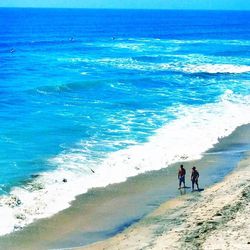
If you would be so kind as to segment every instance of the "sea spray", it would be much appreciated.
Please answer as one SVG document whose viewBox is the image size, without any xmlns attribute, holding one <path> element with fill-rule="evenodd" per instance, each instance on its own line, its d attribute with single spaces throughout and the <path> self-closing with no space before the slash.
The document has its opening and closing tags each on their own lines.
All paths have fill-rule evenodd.
<svg viewBox="0 0 250 250">
<path fill-rule="evenodd" d="M 171 11 L 120 11 L 118 16 L 116 10 L 83 10 L 11 9 L 0 9 L 0 15 L 5 22 L 0 22 L 0 152 L 0 214 L 1 218 L 0 235 L 20 229 L 34 220 L 50 216 L 67 207 L 77 194 L 83 193 L 93 187 L 102 187 L 112 183 L 124 181 L 129 177 L 148 171 L 167 167 L 174 162 L 200 158 L 203 152 L 212 147 L 221 138 L 228 135 L 238 126 L 249 122 L 249 55 L 250 47 L 249 12 L 197 12 L 194 16 L 192 11 L 179 12 Z"/>
<path fill-rule="evenodd" d="M 122 150 L 110 153 L 102 161 L 90 162 L 79 153 L 69 152 L 64 152 L 56 157 L 48 160 L 57 166 L 56 170 L 43 173 L 27 186 L 13 188 L 10 194 L 2 197 L 0 210 L 1 216 L 4 220 L 0 227 L 0 232 L 2 235 L 21 228 L 30 223 L 36 219 L 48 217 L 70 206 L 70 202 L 78 195 L 85 192 L 91 188 L 98 187 L 104 187 L 110 184 L 122 182 L 128 178 L 145 172 L 164 168 L 175 162 L 199 159 L 203 153 L 217 143 L 220 138 L 227 136 L 233 132 L 239 126 L 245 124 L 250 123 L 250 117 L 246 115 L 250 112 L 250 96 L 242 96 L 233 94 L 232 91 L 226 91 L 217 103 L 212 103 L 200 106 L 180 106 L 171 111 L 175 113 L 177 118 L 159 129 L 155 131 L 155 135 L 150 137 L 146 143 L 134 145 Z"/>
</svg>

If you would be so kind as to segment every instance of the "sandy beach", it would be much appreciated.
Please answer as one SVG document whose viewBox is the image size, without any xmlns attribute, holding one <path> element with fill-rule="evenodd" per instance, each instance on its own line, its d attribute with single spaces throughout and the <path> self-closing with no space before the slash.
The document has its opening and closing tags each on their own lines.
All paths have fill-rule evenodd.
<svg viewBox="0 0 250 250">
<path fill-rule="evenodd" d="M 179 249 L 250 249 L 250 227 L 249 222 L 250 204 L 250 183 L 250 153 L 247 158 L 241 161 L 236 170 L 221 182 L 212 186 L 203 192 L 195 192 L 167 202 L 162 205 L 148 216 L 135 225 L 129 228 L 124 232 L 108 240 L 81 249 L 86 250 L 115 249 Z"/>
<path fill-rule="evenodd" d="M 20 230 L 0 238 L 0 249 L 7 249 L 81 249 L 85 250 L 116 249 L 250 249 L 249 240 L 250 230 L 248 221 L 249 205 L 250 155 L 249 146 L 250 126 L 246 125 L 237 129 L 229 136 L 223 139 L 213 148 L 204 154 L 201 159 L 183 163 L 189 174 L 193 165 L 197 166 L 200 173 L 200 187 L 206 189 L 202 192 L 191 192 L 191 188 L 178 190 L 177 175 L 179 163 L 161 170 L 147 173 L 129 179 L 125 182 L 108 186 L 104 188 L 94 189 L 85 194 L 81 195 L 73 202 L 71 207 L 49 218 L 39 220 Z M 188 178 L 187 185 L 191 185 Z"/>
<path fill-rule="evenodd" d="M 0 4 L 0 76 L 0 250 L 145 250 L 152 249 L 189 250 L 250 249 L 250 194 L 250 15 L 249 6 L 231 0 L 226 4 L 216 0 L 202 1 L 129 1 L 94 0 L 76 1 L 59 0 L 55 1 L 7 0 Z M 193 190 L 191 176 L 195 166 L 199 173 L 199 190 Z M 186 171 L 186 186 L 180 189 L 180 169 L 183 164 Z"/>
</svg>

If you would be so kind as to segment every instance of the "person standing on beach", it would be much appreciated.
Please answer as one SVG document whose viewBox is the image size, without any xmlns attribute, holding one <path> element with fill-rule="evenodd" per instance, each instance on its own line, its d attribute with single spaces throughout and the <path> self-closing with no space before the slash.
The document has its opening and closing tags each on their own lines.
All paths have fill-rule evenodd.
<svg viewBox="0 0 250 250">
<path fill-rule="evenodd" d="M 199 177 L 199 172 L 197 171 L 195 165 L 192 169 L 191 177 L 192 187 L 192 191 L 194 191 L 194 184 L 196 184 L 197 188 L 198 191 L 199 189 L 198 181 Z"/>
<path fill-rule="evenodd" d="M 179 185 L 179 189 L 181 189 L 181 185 L 183 182 L 184 187 L 183 185 L 184 189 L 186 187 L 185 184 L 185 179 L 186 171 L 183 166 L 184 165 L 180 165 L 180 168 L 178 172 Z"/>
</svg>

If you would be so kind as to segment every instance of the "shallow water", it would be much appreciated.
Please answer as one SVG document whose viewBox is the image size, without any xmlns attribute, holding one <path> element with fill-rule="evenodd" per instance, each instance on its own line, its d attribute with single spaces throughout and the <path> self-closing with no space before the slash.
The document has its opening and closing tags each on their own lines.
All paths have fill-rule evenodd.
<svg viewBox="0 0 250 250">
<path fill-rule="evenodd" d="M 112 183 L 123 182 L 128 177 L 149 171 L 163 168 L 181 160 L 199 159 L 202 153 L 212 147 L 221 138 L 230 134 L 236 127 L 250 122 L 250 93 L 249 89 L 250 69 L 249 53 L 250 49 L 250 23 L 249 12 L 207 12 L 76 10 L 0 9 L 0 115 L 0 193 L 0 216 L 5 219 L 0 226 L 0 234 L 8 233 L 22 228 L 36 219 L 47 217 L 68 207 L 75 196 L 95 187 L 102 187 Z"/>
<path fill-rule="evenodd" d="M 178 184 L 177 175 L 179 164 L 175 164 L 167 168 L 156 171 L 149 172 L 135 177 L 129 178 L 125 183 L 114 184 L 104 188 L 99 188 L 91 190 L 87 193 L 80 196 L 73 202 L 71 207 L 48 219 L 44 219 L 32 224 L 21 231 L 0 238 L 0 246 L 13 249 L 50 249 L 82 246 L 87 244 L 106 239 L 125 229 L 129 225 L 134 223 L 158 207 L 162 203 L 177 196 L 184 195 L 178 189 Z M 223 139 L 215 147 L 204 154 L 201 160 L 187 162 L 183 162 L 188 174 L 186 180 L 188 186 L 192 185 L 190 184 L 188 176 L 193 165 L 197 167 L 200 173 L 200 187 L 205 189 L 209 186 L 221 180 L 237 166 L 239 161 L 245 157 L 250 148 L 250 125 L 238 128 L 232 135 Z M 186 189 L 186 194 L 190 194 L 191 189 Z"/>
</svg>

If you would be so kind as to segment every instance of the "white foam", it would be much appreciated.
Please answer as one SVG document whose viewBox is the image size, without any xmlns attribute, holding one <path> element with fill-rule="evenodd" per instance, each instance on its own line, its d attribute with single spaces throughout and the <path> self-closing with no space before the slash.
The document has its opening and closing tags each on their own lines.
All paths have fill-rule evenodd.
<svg viewBox="0 0 250 250">
<path fill-rule="evenodd" d="M 250 66 L 248 65 L 231 64 L 221 63 L 217 64 L 207 63 L 205 62 L 210 60 L 209 58 L 199 55 L 195 55 L 181 56 L 175 55 L 175 57 L 182 57 L 183 59 L 182 61 L 178 61 L 169 63 L 165 63 L 147 62 L 138 61 L 132 58 L 107 58 L 97 59 L 94 61 L 100 64 L 109 66 L 121 69 L 133 70 L 144 71 L 172 71 L 190 73 L 204 73 L 215 74 L 220 73 L 227 74 L 238 74 L 250 72 Z"/>
<path fill-rule="evenodd" d="M 127 43 L 117 43 L 113 45 L 113 47 L 121 49 L 127 49 L 137 51 L 141 51 L 143 50 L 143 46 L 145 46 L 145 44 L 128 43 Z"/>
<path fill-rule="evenodd" d="M 166 111 L 175 114 L 176 119 L 167 124 L 156 132 L 146 143 L 133 145 L 125 149 L 108 154 L 106 158 L 97 162 L 89 162 L 81 151 L 64 152 L 49 161 L 58 167 L 55 171 L 44 173 L 34 181 L 24 187 L 17 187 L 12 190 L 10 195 L 2 196 L 0 202 L 1 206 L 0 211 L 1 218 L 0 231 L 2 235 L 19 229 L 37 219 L 50 216 L 70 206 L 70 202 L 75 199 L 76 195 L 83 193 L 93 187 L 103 187 L 109 184 L 125 181 L 129 176 L 133 176 L 147 171 L 160 169 L 166 167 L 173 162 L 183 161 L 200 158 L 203 153 L 217 143 L 219 138 L 227 136 L 240 125 L 250 123 L 250 102 L 250 96 L 244 96 L 234 95 L 231 91 L 227 91 L 218 102 L 199 106 L 180 107 Z M 67 178 L 67 182 L 62 181 Z"/>
<path fill-rule="evenodd" d="M 233 74 L 250 72 L 250 66 L 245 65 L 241 65 L 223 64 L 205 64 L 201 65 L 189 65 L 185 66 L 183 70 L 186 72 L 191 73 L 200 73 L 198 72 L 205 73 L 215 74 L 218 73 L 231 73 Z"/>
</svg>

